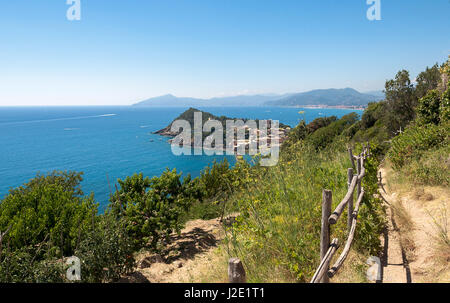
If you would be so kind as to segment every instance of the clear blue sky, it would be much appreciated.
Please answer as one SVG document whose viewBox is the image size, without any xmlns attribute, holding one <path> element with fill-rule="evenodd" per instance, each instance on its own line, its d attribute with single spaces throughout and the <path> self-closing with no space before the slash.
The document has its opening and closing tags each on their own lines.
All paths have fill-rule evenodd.
<svg viewBox="0 0 450 303">
<path fill-rule="evenodd" d="M 352 87 L 361 91 L 382 90 L 386 79 L 392 78 L 399 69 L 408 69 L 413 77 L 427 66 L 445 61 L 450 52 L 450 0 L 381 0 L 381 21 L 370 21 L 366 19 L 367 0 L 179 0 L 81 0 L 81 21 L 66 20 L 67 0 L 0 0 L 0 105 L 110 105 L 129 104 L 142 99 L 169 93 L 179 96 L 206 97 L 242 94 L 297 92 L 320 88 L 335 88 Z"/>
</svg>

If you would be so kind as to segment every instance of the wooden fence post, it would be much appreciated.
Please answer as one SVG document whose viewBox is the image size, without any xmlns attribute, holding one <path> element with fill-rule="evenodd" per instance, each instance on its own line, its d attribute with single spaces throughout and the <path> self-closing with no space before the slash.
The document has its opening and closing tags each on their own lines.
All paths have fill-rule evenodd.
<svg viewBox="0 0 450 303">
<path fill-rule="evenodd" d="M 362 159 L 364 158 L 360 157 L 357 162 L 357 172 L 358 176 L 361 174 L 362 166 Z M 359 180 L 359 178 L 358 177 L 357 187 L 357 196 L 358 198 L 361 192 L 361 181 L 363 180 Z"/>
<path fill-rule="evenodd" d="M 332 192 L 329 190 L 323 190 L 322 210 L 321 229 L 320 253 L 320 260 L 323 260 L 329 248 L 330 244 L 330 226 L 328 220 L 331 214 L 332 198 Z M 327 275 L 322 278 L 321 283 L 329 283 L 329 279 Z"/>
<path fill-rule="evenodd" d="M 348 148 L 349 157 L 352 165 L 353 169 L 356 169 L 354 160 L 353 153 L 351 148 Z"/>
<path fill-rule="evenodd" d="M 354 203 L 353 192 L 352 193 L 348 203 L 348 229 L 349 231 L 352 225 L 353 204 Z M 349 168 L 348 171 L 348 187 L 349 189 L 354 176 L 353 168 Z"/>
<path fill-rule="evenodd" d="M 246 275 L 245 270 L 241 261 L 237 258 L 232 258 L 230 260 L 229 258 L 228 271 L 229 282 L 232 283 L 246 283 Z"/>
</svg>

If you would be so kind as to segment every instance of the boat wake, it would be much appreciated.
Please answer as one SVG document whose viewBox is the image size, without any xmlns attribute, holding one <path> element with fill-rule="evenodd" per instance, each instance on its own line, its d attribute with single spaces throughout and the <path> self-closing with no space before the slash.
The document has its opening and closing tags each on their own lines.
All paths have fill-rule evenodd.
<svg viewBox="0 0 450 303">
<path fill-rule="evenodd" d="M 116 114 L 102 114 L 102 115 L 82 116 L 72 117 L 62 118 L 58 118 L 41 120 L 37 120 L 21 121 L 12 122 L 0 123 L 0 125 L 16 125 L 21 124 L 40 123 L 45 122 L 62 121 L 69 120 L 88 119 L 93 118 L 110 117 L 118 115 Z"/>
</svg>

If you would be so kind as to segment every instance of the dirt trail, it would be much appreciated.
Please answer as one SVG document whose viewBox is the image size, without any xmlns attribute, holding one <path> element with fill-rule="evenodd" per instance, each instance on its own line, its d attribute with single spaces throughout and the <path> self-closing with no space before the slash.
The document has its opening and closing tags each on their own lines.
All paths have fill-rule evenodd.
<svg viewBox="0 0 450 303">
<path fill-rule="evenodd" d="M 136 272 L 131 275 L 127 278 L 128 282 L 172 283 L 209 282 L 227 282 L 225 281 L 201 281 L 206 278 L 204 274 L 211 271 L 211 264 L 219 264 L 224 260 L 217 250 L 218 246 L 225 236 L 223 225 L 218 218 L 211 220 L 196 220 L 187 222 L 186 227 L 182 230 L 180 235 L 173 234 L 171 237 L 171 242 L 166 249 L 161 255 L 148 253 L 149 252 L 139 254 L 136 258 L 137 262 Z M 238 214 L 235 214 L 224 219 L 225 224 L 230 224 Z M 226 263 L 222 266 L 225 273 L 227 269 Z"/>
<path fill-rule="evenodd" d="M 383 265 L 382 278 L 382 283 L 411 283 L 411 277 L 409 265 L 406 255 L 402 246 L 397 224 L 393 213 L 393 209 L 388 206 L 386 210 L 387 216 L 387 225 L 382 240 L 383 250 L 382 267 Z M 392 201 L 391 197 L 386 197 L 387 201 Z"/>
<path fill-rule="evenodd" d="M 450 253 L 447 246 L 438 247 L 439 239 L 438 226 L 445 227 L 448 216 L 445 210 L 450 211 L 450 190 L 442 187 L 420 187 L 409 184 L 398 185 L 391 181 L 393 172 L 389 169 L 381 168 L 383 186 L 386 191 L 380 190 L 382 195 L 386 199 L 388 223 L 382 242 L 384 246 L 382 262 L 383 266 L 383 283 L 439 282 L 450 282 Z"/>
</svg>

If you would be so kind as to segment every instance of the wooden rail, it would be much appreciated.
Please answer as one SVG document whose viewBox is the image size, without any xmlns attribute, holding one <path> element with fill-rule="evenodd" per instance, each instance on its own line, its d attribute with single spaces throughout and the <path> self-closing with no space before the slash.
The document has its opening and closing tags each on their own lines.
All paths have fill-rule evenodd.
<svg viewBox="0 0 450 303">
<path fill-rule="evenodd" d="M 322 199 L 322 215 L 321 224 L 320 255 L 321 261 L 310 283 L 328 283 L 330 278 L 334 277 L 345 261 L 348 255 L 355 236 L 358 214 L 365 192 L 361 184 L 366 173 L 364 165 L 365 160 L 370 156 L 370 146 L 368 142 L 365 147 L 363 143 L 363 150 L 358 156 L 354 155 L 351 148 L 348 149 L 350 160 L 353 168 L 349 168 L 347 172 L 348 178 L 348 190 L 345 196 L 331 214 L 332 200 L 332 192 L 329 190 L 323 190 Z M 346 206 L 348 206 L 348 219 L 347 223 L 349 234 L 343 250 L 336 261 L 330 269 L 330 264 L 339 247 L 339 240 L 336 238 L 330 242 L 330 227 L 337 223 Z M 229 283 L 246 283 L 246 275 L 244 267 L 241 261 L 236 258 L 229 259 L 228 269 Z M 355 189 L 357 199 L 354 205 L 353 201 Z M 358 174 L 353 174 L 355 169 Z"/>
<path fill-rule="evenodd" d="M 317 282 L 326 283 L 328 282 L 328 277 L 324 274 L 328 271 L 329 265 L 335 253 L 339 247 L 339 243 L 337 238 L 335 238 L 331 243 L 329 248 L 328 250 L 322 259 L 322 260 L 313 277 L 311 282 L 314 283 L 319 283 Z"/>
<path fill-rule="evenodd" d="M 362 182 L 366 172 L 364 164 L 365 160 L 370 156 L 370 146 L 368 142 L 366 147 L 363 144 L 363 150 L 358 156 L 354 155 L 351 148 L 348 149 L 350 159 L 352 167 L 347 170 L 348 180 L 348 190 L 345 196 L 331 214 L 330 212 L 332 201 L 332 193 L 328 190 L 323 190 L 322 205 L 322 215 L 321 234 L 320 253 L 321 261 L 310 283 L 328 283 L 330 278 L 334 277 L 345 261 L 348 255 L 355 236 L 358 213 L 365 193 L 362 187 Z M 338 239 L 334 239 L 330 244 L 330 226 L 337 223 L 346 206 L 348 206 L 348 218 L 347 225 L 349 232 L 348 237 L 342 252 L 330 270 L 329 265 L 338 248 Z M 357 199 L 353 210 L 353 200 L 355 189 Z M 357 174 L 353 174 L 356 168 Z"/>
</svg>

